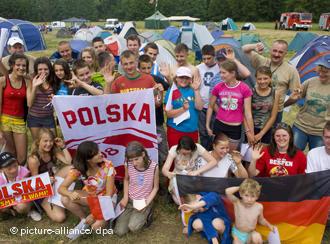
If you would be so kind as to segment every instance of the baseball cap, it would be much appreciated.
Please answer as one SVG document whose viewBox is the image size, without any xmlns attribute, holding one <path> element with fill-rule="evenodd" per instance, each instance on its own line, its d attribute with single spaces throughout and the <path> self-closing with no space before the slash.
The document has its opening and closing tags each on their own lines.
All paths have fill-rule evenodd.
<svg viewBox="0 0 330 244">
<path fill-rule="evenodd" d="M 326 67 L 328 69 L 330 69 L 330 54 L 323 56 L 317 61 L 316 62 L 316 63 L 314 64 L 319 65 Z"/>
<path fill-rule="evenodd" d="M 15 37 L 10 37 L 8 40 L 7 45 L 12 46 L 18 43 L 22 45 L 24 45 L 24 44 L 23 40 L 18 37 L 14 36 Z"/>
<path fill-rule="evenodd" d="M 7 152 L 4 152 L 0 154 L 0 168 L 2 168 L 8 166 L 13 162 L 17 160 L 16 159 L 12 154 Z"/>
<path fill-rule="evenodd" d="M 179 77 L 185 77 L 183 76 L 187 77 L 192 78 L 192 74 L 191 70 L 187 67 L 179 67 L 176 72 L 176 76 Z"/>
</svg>

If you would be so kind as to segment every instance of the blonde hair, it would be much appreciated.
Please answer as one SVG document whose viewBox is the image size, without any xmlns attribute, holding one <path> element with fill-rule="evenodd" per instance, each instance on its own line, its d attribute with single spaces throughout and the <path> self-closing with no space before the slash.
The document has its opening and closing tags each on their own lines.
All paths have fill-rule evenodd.
<svg viewBox="0 0 330 244">
<path fill-rule="evenodd" d="M 50 129 L 46 128 L 41 128 L 39 132 L 38 136 L 33 142 L 31 147 L 31 151 L 30 156 L 37 156 L 38 158 L 39 153 L 40 152 L 38 152 L 41 139 L 44 134 L 45 134 L 49 135 L 54 144 L 50 152 L 50 155 L 54 163 L 55 161 L 56 163 L 56 153 L 61 150 L 55 145 L 55 136 L 53 132 Z"/>
<path fill-rule="evenodd" d="M 248 178 L 243 181 L 239 187 L 239 193 L 242 194 L 249 193 L 247 194 L 252 195 L 258 197 L 259 197 L 261 190 L 261 185 L 256 181 L 252 179 Z"/>
</svg>

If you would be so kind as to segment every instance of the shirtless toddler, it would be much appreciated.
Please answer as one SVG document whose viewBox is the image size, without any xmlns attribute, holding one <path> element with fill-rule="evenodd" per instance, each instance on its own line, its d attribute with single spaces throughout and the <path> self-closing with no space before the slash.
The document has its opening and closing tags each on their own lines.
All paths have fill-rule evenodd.
<svg viewBox="0 0 330 244">
<path fill-rule="evenodd" d="M 250 243 L 263 244 L 261 234 L 255 231 L 257 223 L 261 225 L 267 226 L 271 231 L 274 231 L 274 226 L 269 223 L 263 216 L 263 205 L 256 202 L 259 197 L 261 187 L 258 182 L 252 179 L 245 179 L 239 187 L 231 187 L 226 189 L 226 194 L 229 200 L 233 203 L 234 207 L 235 217 L 235 223 L 232 229 L 233 244 L 241 244 Z M 241 199 L 237 198 L 233 193 L 239 192 Z"/>
</svg>

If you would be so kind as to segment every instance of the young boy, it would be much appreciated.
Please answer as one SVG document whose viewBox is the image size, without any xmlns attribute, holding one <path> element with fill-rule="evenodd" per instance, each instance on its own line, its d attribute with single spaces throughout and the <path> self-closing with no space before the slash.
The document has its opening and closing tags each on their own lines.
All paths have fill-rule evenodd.
<svg viewBox="0 0 330 244">
<path fill-rule="evenodd" d="M 101 85 L 93 81 L 92 80 L 92 73 L 87 63 L 82 60 L 79 60 L 75 62 L 73 69 L 74 74 L 72 78 L 69 82 L 71 83 L 70 86 L 73 90 L 71 95 L 85 96 L 96 95 L 102 95 L 103 93 L 103 89 Z"/>
<path fill-rule="evenodd" d="M 186 203 L 179 206 L 179 209 L 186 213 L 191 214 L 189 218 L 188 229 L 188 236 L 190 236 L 194 230 L 202 233 L 202 236 L 208 239 L 209 243 L 218 244 L 218 238 L 219 232 L 222 236 L 222 243 L 230 243 L 230 227 L 231 223 L 223 202 L 218 193 L 212 192 L 202 192 L 196 195 L 192 195 L 188 194 L 184 199 Z"/>
<path fill-rule="evenodd" d="M 266 220 L 263 215 L 263 205 L 256 202 L 259 197 L 261 187 L 258 182 L 252 179 L 245 179 L 239 187 L 230 187 L 226 189 L 226 194 L 229 200 L 233 203 L 234 207 L 235 217 L 235 224 L 232 229 L 233 244 L 237 244 L 254 243 L 262 244 L 263 242 L 261 235 L 255 231 L 257 223 L 261 225 L 267 226 L 271 231 L 275 231 L 275 227 Z M 241 199 L 237 198 L 233 193 L 239 192 Z"/>
<path fill-rule="evenodd" d="M 7 152 L 0 153 L 0 186 L 17 181 L 21 180 L 24 178 L 29 177 L 30 173 L 28 169 L 23 166 L 19 166 L 17 159 L 11 154 Z M 16 214 L 26 214 L 30 216 L 33 220 L 37 221 L 41 220 L 40 214 L 35 211 L 30 211 L 31 206 L 31 202 L 26 203 L 20 203 L 14 206 L 6 208 L 0 210 L 0 212 L 3 217 L 7 214 L 12 216 L 16 216 Z"/>
</svg>

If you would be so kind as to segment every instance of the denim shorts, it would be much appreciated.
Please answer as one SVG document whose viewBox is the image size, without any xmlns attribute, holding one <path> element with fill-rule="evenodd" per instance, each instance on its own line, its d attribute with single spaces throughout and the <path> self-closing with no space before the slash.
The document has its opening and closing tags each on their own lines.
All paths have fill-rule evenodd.
<svg viewBox="0 0 330 244">
<path fill-rule="evenodd" d="M 27 120 L 27 127 L 32 128 L 55 128 L 55 121 L 53 116 L 41 117 L 36 117 L 29 114 L 28 113 Z"/>
</svg>

